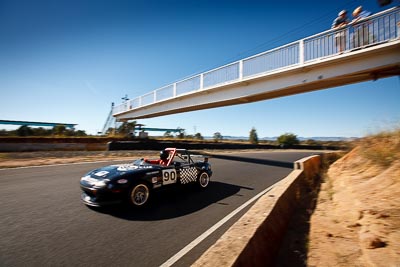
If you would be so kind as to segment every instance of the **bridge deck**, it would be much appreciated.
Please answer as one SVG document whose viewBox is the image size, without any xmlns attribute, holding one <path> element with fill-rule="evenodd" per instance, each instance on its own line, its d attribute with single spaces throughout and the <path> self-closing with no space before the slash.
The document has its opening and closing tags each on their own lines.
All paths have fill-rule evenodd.
<svg viewBox="0 0 400 267">
<path fill-rule="evenodd" d="M 336 30 L 329 30 L 312 36 L 223 66 L 168 85 L 115 107 L 113 111 L 113 116 L 120 120 L 143 118 L 222 106 L 239 104 L 295 94 L 390 76 L 400 74 L 400 8 L 396 7 L 370 16 L 367 20 Z M 339 53 L 337 39 L 338 34 L 344 36 L 344 50 Z"/>
</svg>

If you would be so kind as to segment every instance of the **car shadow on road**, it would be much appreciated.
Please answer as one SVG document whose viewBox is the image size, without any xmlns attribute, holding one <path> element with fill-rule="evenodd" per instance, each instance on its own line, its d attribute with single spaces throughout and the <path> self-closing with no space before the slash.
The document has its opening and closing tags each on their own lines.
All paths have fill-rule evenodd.
<svg viewBox="0 0 400 267">
<path fill-rule="evenodd" d="M 213 204 L 224 205 L 229 205 L 228 201 L 222 201 L 228 197 L 235 195 L 242 197 L 243 195 L 238 193 L 241 189 L 248 190 L 255 190 L 252 188 L 246 187 L 220 182 L 212 180 L 206 190 L 200 190 L 195 186 L 190 185 L 182 186 L 172 189 L 153 193 L 151 200 L 148 206 L 144 208 L 133 208 L 126 205 L 116 205 L 100 208 L 95 208 L 96 211 L 126 220 L 149 221 L 164 220 L 184 216 L 200 210 Z"/>
<path fill-rule="evenodd" d="M 293 169 L 294 163 L 292 162 L 279 161 L 264 159 L 252 158 L 235 156 L 215 154 L 210 154 L 210 157 L 220 159 L 227 160 L 244 162 L 257 164 L 273 166 L 278 167 Z"/>
</svg>

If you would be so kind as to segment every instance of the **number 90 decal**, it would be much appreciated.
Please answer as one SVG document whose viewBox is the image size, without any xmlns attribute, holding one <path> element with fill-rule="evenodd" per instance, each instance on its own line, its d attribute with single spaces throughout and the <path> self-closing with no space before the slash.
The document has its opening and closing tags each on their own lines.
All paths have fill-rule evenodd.
<svg viewBox="0 0 400 267">
<path fill-rule="evenodd" d="M 163 181 L 163 185 L 165 185 L 175 183 L 177 182 L 177 173 L 175 169 L 167 169 L 162 171 Z"/>
</svg>

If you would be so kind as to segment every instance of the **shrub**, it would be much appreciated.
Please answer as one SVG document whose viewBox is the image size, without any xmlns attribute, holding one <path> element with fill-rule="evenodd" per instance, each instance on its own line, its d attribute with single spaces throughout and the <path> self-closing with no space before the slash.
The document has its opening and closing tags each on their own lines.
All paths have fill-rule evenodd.
<svg viewBox="0 0 400 267">
<path fill-rule="evenodd" d="M 389 166 L 395 161 L 400 159 L 400 129 L 392 131 L 384 132 L 374 135 L 363 138 L 360 142 L 360 147 L 362 152 L 362 156 L 377 163 L 382 166 Z"/>
<path fill-rule="evenodd" d="M 299 144 L 299 139 L 298 141 L 297 136 L 291 133 L 286 133 L 280 136 L 279 136 L 277 140 L 279 144 L 288 147 L 294 145 Z"/>
<path fill-rule="evenodd" d="M 250 132 L 249 136 L 249 140 L 251 144 L 258 144 L 258 136 L 255 128 L 253 127 Z"/>
</svg>

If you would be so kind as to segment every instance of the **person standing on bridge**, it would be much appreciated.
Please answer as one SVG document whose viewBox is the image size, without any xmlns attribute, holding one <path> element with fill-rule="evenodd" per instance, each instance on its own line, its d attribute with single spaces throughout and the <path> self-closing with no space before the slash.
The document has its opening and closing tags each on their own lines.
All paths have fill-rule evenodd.
<svg viewBox="0 0 400 267">
<path fill-rule="evenodd" d="M 342 30 L 338 30 L 335 34 L 335 39 L 337 50 L 338 53 L 342 53 L 345 50 L 346 46 L 346 35 L 347 37 L 346 29 L 340 29 Z M 338 16 L 333 22 L 332 27 L 333 29 L 337 29 L 341 28 L 345 26 L 349 23 L 347 16 L 347 10 L 343 10 L 339 12 Z"/>
<path fill-rule="evenodd" d="M 353 40 L 354 48 L 357 48 L 361 46 L 368 45 L 369 43 L 369 31 L 368 22 L 363 22 L 364 19 L 368 17 L 368 16 L 372 13 L 367 11 L 363 11 L 362 6 L 359 6 L 353 11 L 352 16 L 353 14 L 353 19 L 351 23 L 354 24 L 354 33 Z"/>
</svg>

